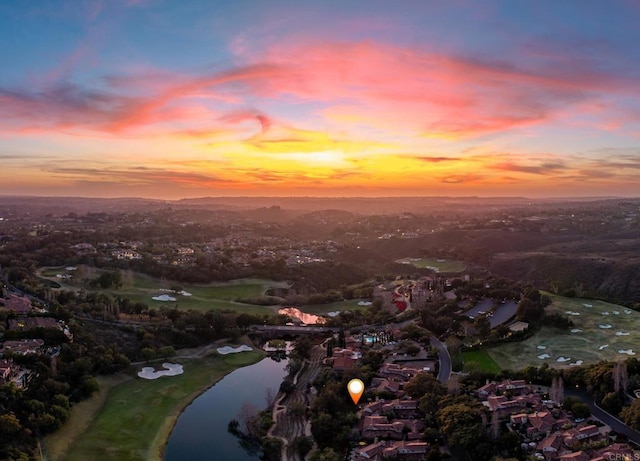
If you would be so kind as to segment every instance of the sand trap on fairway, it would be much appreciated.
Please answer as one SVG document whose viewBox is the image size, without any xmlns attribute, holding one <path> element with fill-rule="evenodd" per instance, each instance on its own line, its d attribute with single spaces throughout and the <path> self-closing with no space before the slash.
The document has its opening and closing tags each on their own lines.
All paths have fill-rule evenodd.
<svg viewBox="0 0 640 461">
<path fill-rule="evenodd" d="M 332 311 L 327 313 L 327 316 L 331 317 L 335 317 L 339 315 L 340 313 L 340 311 Z"/>
<path fill-rule="evenodd" d="M 629 349 L 625 350 L 618 350 L 618 353 L 630 355 L 631 356 L 636 355 L 636 354 L 632 349 Z"/>
<path fill-rule="evenodd" d="M 566 311 L 566 314 L 574 316 L 579 316 L 582 315 L 578 312 L 570 311 Z"/>
<path fill-rule="evenodd" d="M 571 361 L 571 358 L 569 358 L 561 356 L 557 360 L 557 362 L 566 362 Z"/>
<path fill-rule="evenodd" d="M 601 324 L 600 323 L 599 328 L 604 329 L 608 329 L 612 328 L 612 325 L 608 324 Z"/>
<path fill-rule="evenodd" d="M 542 350 L 546 349 L 546 346 L 542 345 L 538 345 L 537 348 L 537 349 Z"/>
<path fill-rule="evenodd" d="M 162 366 L 164 369 L 156 371 L 153 367 L 143 367 L 138 373 L 138 377 L 146 379 L 156 379 L 162 376 L 174 376 L 179 375 L 183 373 L 183 366 L 179 364 L 163 363 Z"/>
<path fill-rule="evenodd" d="M 550 358 L 550 355 L 546 353 L 540 355 L 537 355 L 538 359 L 544 360 L 545 359 Z"/>
<path fill-rule="evenodd" d="M 583 362 L 582 360 L 576 360 L 578 361 L 568 364 L 571 366 L 580 366 L 584 363 Z"/>
<path fill-rule="evenodd" d="M 571 333 L 578 333 L 583 331 L 580 329 L 573 329 L 572 328 Z"/>
<path fill-rule="evenodd" d="M 246 345 L 242 345 L 237 347 L 226 346 L 218 348 L 217 351 L 220 354 L 225 355 L 233 353 L 237 353 L 246 351 L 250 351 L 254 350 L 250 347 Z"/>
<path fill-rule="evenodd" d="M 623 332 L 619 331 L 614 334 L 617 336 L 628 336 L 631 334 L 627 332 Z"/>
<path fill-rule="evenodd" d="M 170 296 L 165 294 L 157 296 L 151 298 L 153 299 L 153 300 L 165 302 L 172 301 L 176 301 L 176 298 Z"/>
<path fill-rule="evenodd" d="M 608 347 L 609 347 L 608 343 L 607 345 L 602 345 L 597 349 L 602 350 L 603 350 Z"/>
<path fill-rule="evenodd" d="M 583 306 L 588 308 L 593 307 L 592 304 L 590 304 L 584 303 Z"/>
</svg>

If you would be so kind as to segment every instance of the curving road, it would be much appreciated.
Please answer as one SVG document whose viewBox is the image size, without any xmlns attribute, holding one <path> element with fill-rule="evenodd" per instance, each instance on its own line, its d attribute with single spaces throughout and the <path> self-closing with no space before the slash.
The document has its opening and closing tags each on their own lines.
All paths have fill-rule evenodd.
<svg viewBox="0 0 640 461">
<path fill-rule="evenodd" d="M 565 389 L 565 395 L 579 398 L 581 400 L 588 405 L 593 416 L 599 419 L 618 433 L 626 435 L 629 440 L 640 446 L 640 432 L 633 429 L 612 415 L 603 410 L 601 407 L 597 406 L 592 396 L 585 391 L 577 389 Z"/>
<path fill-rule="evenodd" d="M 438 355 L 439 357 L 439 368 L 438 379 L 442 384 L 446 384 L 450 377 L 452 370 L 452 364 L 451 357 L 445 344 L 440 341 L 439 339 L 434 336 L 430 336 L 431 344 L 437 347 L 439 351 Z"/>
</svg>

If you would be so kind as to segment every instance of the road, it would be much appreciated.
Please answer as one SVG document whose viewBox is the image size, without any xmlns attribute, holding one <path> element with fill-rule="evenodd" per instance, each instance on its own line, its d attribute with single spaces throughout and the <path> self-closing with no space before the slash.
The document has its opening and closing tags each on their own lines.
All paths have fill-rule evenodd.
<svg viewBox="0 0 640 461">
<path fill-rule="evenodd" d="M 450 377 L 452 370 L 452 364 L 451 357 L 445 344 L 440 341 L 439 339 L 432 335 L 430 339 L 432 345 L 436 346 L 439 350 L 439 368 L 438 379 L 442 384 L 446 384 Z"/>
<path fill-rule="evenodd" d="M 625 424 L 621 421 L 597 406 L 592 396 L 585 391 L 577 389 L 565 389 L 565 396 L 572 396 L 578 398 L 588 405 L 593 416 L 599 419 L 618 433 L 626 435 L 629 440 L 640 446 L 640 432 L 633 429 Z"/>
</svg>

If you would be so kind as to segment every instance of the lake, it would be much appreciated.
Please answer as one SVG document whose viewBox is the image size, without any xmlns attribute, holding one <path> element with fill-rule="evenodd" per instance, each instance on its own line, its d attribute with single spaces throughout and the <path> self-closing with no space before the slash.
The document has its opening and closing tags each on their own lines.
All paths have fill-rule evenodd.
<svg viewBox="0 0 640 461">
<path fill-rule="evenodd" d="M 229 374 L 192 402 L 180 416 L 166 446 L 164 461 L 209 461 L 213 459 L 217 461 L 254 461 L 260 457 L 251 455 L 240 446 L 239 439 L 227 431 L 228 423 L 237 416 L 245 403 L 249 403 L 261 411 L 267 406 L 266 397 L 270 388 L 272 396 L 276 395 L 282 381 L 287 373 L 284 369 L 289 361 L 284 360 L 277 362 L 268 357 L 256 364 L 238 369 Z"/>
</svg>

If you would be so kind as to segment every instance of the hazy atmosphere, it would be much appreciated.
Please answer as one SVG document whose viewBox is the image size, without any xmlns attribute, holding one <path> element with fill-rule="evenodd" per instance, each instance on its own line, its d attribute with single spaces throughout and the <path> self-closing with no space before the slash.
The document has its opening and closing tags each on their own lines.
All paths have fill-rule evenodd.
<svg viewBox="0 0 640 461">
<path fill-rule="evenodd" d="M 0 3 L 0 57 L 0 195 L 136 196 L 169 199 L 204 196 L 404 196 L 409 195 L 550 196 L 635 196 L 640 192 L 637 176 L 640 165 L 639 134 L 640 8 L 636 2 L 565 1 L 561 2 L 463 1 L 445 2 L 239 1 L 86 0 Z"/>
</svg>

